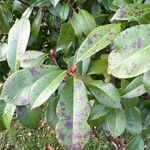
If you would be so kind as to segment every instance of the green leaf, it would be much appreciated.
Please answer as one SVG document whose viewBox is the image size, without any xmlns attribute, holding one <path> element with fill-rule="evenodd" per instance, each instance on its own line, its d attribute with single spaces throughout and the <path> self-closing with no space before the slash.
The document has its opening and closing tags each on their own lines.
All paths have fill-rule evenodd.
<svg viewBox="0 0 150 150">
<path fill-rule="evenodd" d="M 126 115 L 126 128 L 129 133 L 134 134 L 140 134 L 142 131 L 142 123 L 141 116 L 139 111 L 136 107 L 132 107 L 134 108 L 126 109 L 126 113 L 125 111 Z"/>
<path fill-rule="evenodd" d="M 31 89 L 30 96 L 30 101 L 32 109 L 40 106 L 45 102 L 48 100 L 48 99 L 55 91 L 61 83 L 63 80 L 66 74 L 66 71 L 62 70 L 58 70 L 60 71 L 54 71 L 45 75 L 38 80 L 34 83 Z"/>
<path fill-rule="evenodd" d="M 150 12 L 150 5 L 148 4 L 139 4 L 141 5 L 137 4 L 129 4 L 125 5 L 121 7 L 120 7 L 111 20 L 126 20 L 130 21 L 134 20 L 138 21 L 141 17 Z"/>
<path fill-rule="evenodd" d="M 126 5 L 133 2 L 131 1 L 133 0 L 113 0 L 112 4 L 113 2 L 113 6 L 114 5 L 118 7 L 120 7 Z"/>
<path fill-rule="evenodd" d="M 17 109 L 17 113 L 19 120 L 22 125 L 27 127 L 33 129 L 37 128 L 40 122 L 41 118 L 41 108 L 38 108 L 31 110 L 29 106 L 18 106 Z"/>
<path fill-rule="evenodd" d="M 114 43 L 113 50 L 109 55 L 108 63 L 109 61 L 108 69 L 108 73 L 111 74 L 116 77 L 121 78 L 131 78 L 139 75 L 149 70 L 149 65 L 150 59 L 148 56 L 150 52 L 150 37 L 149 39 L 150 30 L 149 32 L 150 25 L 138 25 L 133 27 L 132 27 L 122 32 L 115 38 Z"/>
<path fill-rule="evenodd" d="M 0 100 L 0 131 L 2 131 L 6 130 L 6 128 L 3 121 L 3 117 L 5 106 L 6 106 L 6 102 L 5 102 L 2 100 Z"/>
<path fill-rule="evenodd" d="M 87 35 L 96 27 L 96 23 L 94 18 L 91 14 L 86 11 L 82 9 L 77 10 L 80 12 L 76 13 L 74 10 L 73 15 L 70 19 L 69 22 L 73 27 L 75 31 L 76 36 L 81 36 L 83 32 L 86 36 Z"/>
<path fill-rule="evenodd" d="M 5 102 L 2 100 L 0 100 L 0 131 L 2 131 L 6 129 L 9 129 L 12 118 L 15 111 L 15 106 Z"/>
<path fill-rule="evenodd" d="M 139 101 L 139 97 L 135 97 L 135 98 L 126 99 L 122 99 L 121 103 L 122 103 L 123 108 L 128 109 L 132 108 L 138 105 Z"/>
<path fill-rule="evenodd" d="M 150 1 L 149 0 L 145 0 L 145 4 L 150 4 Z"/>
<path fill-rule="evenodd" d="M 57 110 L 57 115 L 59 120 L 57 125 L 56 126 L 56 136 L 59 142 L 63 147 L 64 150 L 79 149 L 77 150 L 83 149 L 84 146 L 88 141 L 91 135 L 91 131 L 90 127 L 87 123 L 88 118 L 90 114 L 90 106 L 88 101 L 86 89 L 84 84 L 83 81 L 75 77 L 70 79 L 69 80 L 64 87 L 63 90 L 60 95 L 60 99 L 58 103 Z"/>
<path fill-rule="evenodd" d="M 46 74 L 56 70 L 58 68 L 53 66 L 47 65 L 49 66 L 44 65 L 46 66 L 40 66 L 27 69 L 24 69 L 17 72 L 11 75 L 4 84 L 1 96 L 6 102 L 11 103 L 15 105 L 20 105 L 18 106 L 27 105 L 29 102 L 29 93 L 33 84 L 40 78 Z"/>
<path fill-rule="evenodd" d="M 86 74 L 89 68 L 91 62 L 91 58 L 88 58 L 81 62 L 82 64 L 82 76 Z"/>
<path fill-rule="evenodd" d="M 88 74 L 92 75 L 93 74 L 100 74 L 107 73 L 108 60 L 106 59 L 108 59 L 108 55 L 106 54 L 102 54 L 101 59 L 99 59 L 93 62 L 92 63 L 89 69 Z"/>
<path fill-rule="evenodd" d="M 12 21 L 12 14 L 11 13 L 8 9 L 5 4 L 0 3 L 0 31 L 5 32 L 3 33 L 8 33 L 8 32 L 10 28 L 10 24 Z"/>
<path fill-rule="evenodd" d="M 61 24 L 61 19 L 53 15 L 48 15 L 48 20 L 47 18 L 48 23 L 47 21 L 49 27 L 50 27 L 54 28 L 59 29 Z M 52 38 L 54 38 L 53 36 Z M 55 32 L 54 31 L 54 33 L 55 33 Z"/>
<path fill-rule="evenodd" d="M 22 13 L 24 10 L 24 9 L 20 1 L 16 0 L 14 1 L 13 2 L 12 7 L 12 11 L 15 12 L 22 14 Z"/>
<path fill-rule="evenodd" d="M 143 94 L 146 92 L 143 84 L 143 76 L 138 76 L 140 77 L 137 77 L 131 82 L 130 83 L 123 91 L 123 95 L 122 98 L 127 98 L 128 99 L 141 96 Z"/>
<path fill-rule="evenodd" d="M 23 68 L 29 68 L 34 67 L 38 65 L 41 65 L 44 61 L 46 59 L 46 55 L 42 52 L 36 51 L 28 51 L 24 53 L 24 56 L 23 54 L 20 60 L 20 66 Z"/>
<path fill-rule="evenodd" d="M 100 26 L 95 29 L 89 34 L 85 40 L 81 45 L 79 48 L 78 52 L 77 50 L 76 62 L 82 61 L 83 60 L 91 56 L 104 48 L 109 45 L 119 32 L 120 32 L 121 28 L 121 24 L 110 24 L 106 25 Z"/>
<path fill-rule="evenodd" d="M 110 110 L 111 109 L 102 104 L 98 104 L 92 109 L 91 114 L 91 119 L 94 120 L 99 118 L 108 114 Z"/>
<path fill-rule="evenodd" d="M 108 54 L 102 54 L 101 57 L 102 58 L 97 60 L 93 62 L 92 62 L 88 72 L 89 75 L 97 74 L 98 75 L 103 74 L 105 78 L 105 82 L 109 81 L 110 80 L 110 76 L 107 72 L 108 62 Z"/>
<path fill-rule="evenodd" d="M 107 126 L 110 132 L 115 138 L 123 134 L 124 130 L 125 130 L 126 122 L 125 114 L 123 110 L 117 109 L 113 109 L 115 110 L 110 111 L 106 117 L 106 120 Z"/>
<path fill-rule="evenodd" d="M 58 122 L 58 118 L 56 114 L 56 109 L 59 99 L 59 97 L 54 97 L 56 98 L 51 98 L 49 99 L 49 103 L 47 109 L 46 116 L 48 125 L 52 128 L 50 129 L 55 129 L 56 125 Z"/>
<path fill-rule="evenodd" d="M 128 80 L 122 79 L 121 82 L 121 89 L 120 87 L 121 93 L 124 89 L 125 91 L 125 89 L 129 84 L 130 82 Z"/>
<path fill-rule="evenodd" d="M 145 119 L 144 125 L 144 129 L 148 129 L 146 128 L 150 127 L 150 114 L 148 114 Z"/>
<path fill-rule="evenodd" d="M 28 7 L 22 15 L 22 18 L 26 17 L 24 18 L 29 18 L 33 10 L 34 6 L 35 5 L 32 5 Z"/>
<path fill-rule="evenodd" d="M 140 4 L 144 1 L 142 0 L 133 0 L 134 3 L 140 3 Z"/>
<path fill-rule="evenodd" d="M 8 49 L 8 45 L 5 43 L 0 43 L 0 61 L 4 61 L 6 58 L 7 53 Z"/>
<path fill-rule="evenodd" d="M 40 8 L 39 11 L 38 11 L 36 16 L 32 24 L 31 37 L 33 40 L 37 40 L 36 39 L 39 33 L 40 29 L 43 16 L 42 10 Z"/>
<path fill-rule="evenodd" d="M 53 7 L 52 4 L 49 8 L 49 12 L 54 16 L 60 18 L 60 11 L 62 4 L 59 3 L 56 7 Z"/>
<path fill-rule="evenodd" d="M 50 0 L 50 1 L 55 8 L 56 6 L 59 2 L 61 0 Z"/>
<path fill-rule="evenodd" d="M 60 17 L 62 21 L 64 21 L 68 18 L 69 14 L 70 8 L 68 3 L 64 3 L 60 9 Z"/>
<path fill-rule="evenodd" d="M 121 98 L 120 94 L 118 90 L 113 84 L 109 83 L 104 83 L 101 81 L 93 81 L 95 80 L 92 81 L 88 83 L 88 87 L 94 96 L 99 102 L 100 103 L 107 106 L 107 107 L 114 108 L 121 108 L 121 103 L 120 105 Z"/>
<path fill-rule="evenodd" d="M 88 0 L 77 0 L 77 4 L 80 5 L 86 1 Z"/>
<path fill-rule="evenodd" d="M 127 146 L 125 150 L 144 150 L 144 142 L 141 136 L 137 135 L 139 136 L 134 137 L 132 140 L 131 142 L 130 140 L 130 142 Z"/>
<path fill-rule="evenodd" d="M 35 3 L 36 8 L 37 7 L 41 7 L 39 8 L 43 7 L 47 7 L 45 6 L 49 7 L 51 3 L 50 4 L 50 0 L 37 0 Z"/>
<path fill-rule="evenodd" d="M 16 21 L 16 22 L 11 28 L 9 32 L 8 39 L 8 46 L 7 59 L 9 66 L 12 70 L 13 71 L 14 71 L 18 70 L 19 66 L 19 61 L 22 54 L 24 54 L 26 49 L 30 33 L 30 24 L 29 19 L 25 18 L 21 18 L 20 20 Z"/>
<path fill-rule="evenodd" d="M 73 27 L 72 28 L 71 24 L 67 23 L 65 23 L 61 25 L 60 32 L 57 42 L 57 51 L 62 50 L 69 46 L 70 49 L 70 46 L 72 43 L 75 37 L 75 33 Z"/>
<path fill-rule="evenodd" d="M 144 88 L 146 89 L 146 91 L 150 93 L 150 71 L 148 71 L 144 74 L 143 79 Z"/>
<path fill-rule="evenodd" d="M 100 2 L 94 1 L 93 0 L 93 4 L 91 6 L 91 14 L 93 14 L 95 19 L 95 15 L 99 14 L 98 15 L 101 13 L 102 9 L 102 6 L 98 3 Z"/>
<path fill-rule="evenodd" d="M 6 103 L 5 110 L 4 109 L 3 119 L 5 127 L 8 129 L 10 128 L 10 124 L 16 109 L 16 106 L 12 105 L 13 104 Z"/>
</svg>

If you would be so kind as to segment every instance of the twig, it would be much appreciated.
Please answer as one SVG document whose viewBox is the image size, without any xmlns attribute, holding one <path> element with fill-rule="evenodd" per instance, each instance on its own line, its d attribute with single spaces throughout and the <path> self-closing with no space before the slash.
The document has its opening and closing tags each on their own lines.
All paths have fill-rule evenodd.
<svg viewBox="0 0 150 150">
<path fill-rule="evenodd" d="M 120 137 L 116 138 L 112 138 L 114 137 L 109 133 L 107 131 L 106 136 L 107 140 L 114 146 L 119 150 L 125 150 L 125 146 L 124 142 Z"/>
</svg>

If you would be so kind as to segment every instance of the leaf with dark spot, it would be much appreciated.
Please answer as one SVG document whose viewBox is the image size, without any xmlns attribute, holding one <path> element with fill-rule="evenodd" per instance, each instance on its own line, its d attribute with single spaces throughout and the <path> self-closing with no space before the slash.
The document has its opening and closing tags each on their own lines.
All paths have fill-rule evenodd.
<svg viewBox="0 0 150 150">
<path fill-rule="evenodd" d="M 17 109 L 17 113 L 20 123 L 25 126 L 29 128 L 34 129 L 38 127 L 41 117 L 40 118 L 41 114 L 41 108 L 37 108 L 33 110 L 31 110 L 29 106 L 18 106 Z"/>
<path fill-rule="evenodd" d="M 148 4 L 139 4 L 141 5 L 137 4 L 127 4 L 119 8 L 111 20 L 113 21 L 114 20 L 129 20 L 127 21 L 134 20 L 139 21 L 141 18 L 142 17 L 147 14 L 150 13 L 150 5 Z"/>
<path fill-rule="evenodd" d="M 24 69 L 17 72 L 11 75 L 4 84 L 3 90 L 2 91 L 2 95 L 1 95 L 5 100 L 5 101 L 19 106 L 26 105 L 29 103 L 30 97 L 30 91 L 33 84 L 35 82 L 40 78 L 46 74 L 57 70 L 57 67 L 48 65 L 43 65 L 45 66 L 39 66 L 27 69 Z"/>
<path fill-rule="evenodd" d="M 23 68 L 29 68 L 37 66 L 42 64 L 46 58 L 46 54 L 42 53 L 44 52 L 34 51 L 30 51 L 32 50 L 25 52 L 25 54 L 23 54 L 20 60 L 20 66 Z M 35 74 L 32 70 L 31 69 L 31 74 L 33 72 L 33 76 Z"/>
<path fill-rule="evenodd" d="M 20 59 L 23 54 L 25 53 L 28 42 L 28 41 L 30 34 L 30 22 L 28 18 L 24 17 L 19 20 L 15 22 L 15 23 L 11 28 L 8 35 L 8 45 L 7 60 L 8 64 L 12 71 L 14 71 L 18 70 L 19 62 Z"/>
<path fill-rule="evenodd" d="M 117 35 L 120 32 L 121 28 L 121 24 L 117 23 L 119 24 L 111 24 L 100 26 L 94 29 L 87 37 L 84 41 L 79 48 L 78 53 L 77 51 L 76 62 L 78 62 L 84 60 L 88 58 L 94 54 L 101 50 L 110 44 L 112 41 Z"/>
<path fill-rule="evenodd" d="M 121 108 L 121 102 L 120 104 L 121 98 L 121 96 L 118 90 L 113 84 L 109 83 L 103 83 L 102 81 L 96 80 L 98 81 L 93 80 L 92 81 L 87 83 L 88 85 L 89 90 L 91 91 L 94 96 L 98 101 L 100 103 L 108 107 L 113 108 Z"/>
<path fill-rule="evenodd" d="M 92 133 L 92 132 L 89 125 L 87 124 L 87 120 L 89 116 L 90 112 L 90 105 L 88 101 L 85 85 L 84 85 L 83 81 L 75 77 L 70 79 L 69 80 L 64 87 L 60 95 L 60 99 L 57 106 L 57 115 L 59 120 L 57 125 L 56 126 L 56 135 L 59 142 L 63 147 L 66 150 L 81 150 L 88 141 Z M 66 109 L 62 109 L 63 106 Z"/>
<path fill-rule="evenodd" d="M 150 56 L 149 58 L 150 52 L 150 40 L 149 36 L 150 30 L 150 26 L 149 24 L 147 25 L 138 25 L 127 29 L 119 34 L 114 40 L 114 44 L 112 48 L 114 50 L 109 54 L 108 63 L 108 73 L 111 74 L 116 77 L 121 78 L 130 78 L 135 77 L 144 73 L 148 71 L 150 66 Z"/>
<path fill-rule="evenodd" d="M 29 91 L 33 94 L 30 95 L 30 102 L 32 109 L 40 106 L 48 100 L 50 96 L 54 93 L 63 80 L 66 74 L 66 70 L 56 70 L 58 71 L 53 71 L 49 73 L 46 74 L 39 79 L 33 84 L 31 90 Z"/>
</svg>

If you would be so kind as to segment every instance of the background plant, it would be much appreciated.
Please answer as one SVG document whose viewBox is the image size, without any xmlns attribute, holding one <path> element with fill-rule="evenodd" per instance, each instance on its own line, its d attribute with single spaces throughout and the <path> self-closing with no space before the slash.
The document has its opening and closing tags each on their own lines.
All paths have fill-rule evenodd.
<svg viewBox="0 0 150 150">
<path fill-rule="evenodd" d="M 150 50 L 150 21 L 149 17 L 150 11 L 150 5 L 148 0 L 88 0 L 36 0 L 23 1 L 15 0 L 0 1 L 0 37 L 1 41 L 0 46 L 0 84 L 1 88 L 0 115 L 0 130 L 2 131 L 9 128 L 14 115 L 17 114 L 19 121 L 25 126 L 34 129 L 38 127 L 44 107 L 47 122 L 52 129 L 55 130 L 58 141 L 65 150 L 82 150 L 93 134 L 99 137 L 100 130 L 104 130 L 107 136 L 114 140 L 125 132 L 133 139 L 125 146 L 122 142 L 117 144 L 118 149 L 135 150 L 143 150 L 147 145 L 143 143 L 149 140 L 150 128 L 150 117 L 149 113 L 150 107 L 149 97 L 150 87 L 150 74 L 149 70 L 150 66 L 150 60 L 149 56 Z"/>
</svg>

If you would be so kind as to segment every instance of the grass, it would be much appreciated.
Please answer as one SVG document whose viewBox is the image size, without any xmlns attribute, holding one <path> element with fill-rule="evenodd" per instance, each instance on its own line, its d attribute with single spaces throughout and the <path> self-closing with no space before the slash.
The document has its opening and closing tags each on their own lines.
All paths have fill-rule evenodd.
<svg viewBox="0 0 150 150">
<path fill-rule="evenodd" d="M 26 128 L 20 125 L 21 124 L 17 121 L 14 122 L 12 126 L 10 130 L 11 131 L 6 131 L 0 134 L 0 150 L 45 150 L 46 146 L 47 145 L 51 146 L 55 148 L 55 150 L 63 150 L 57 141 L 54 133 L 47 125 L 44 121 L 42 122 L 41 123 L 40 127 L 36 130 Z M 101 133 L 100 134 L 100 139 L 99 141 L 96 137 L 92 137 L 89 142 L 85 147 L 84 150 L 115 150 L 115 148 L 107 142 L 106 138 L 103 132 Z"/>
</svg>

